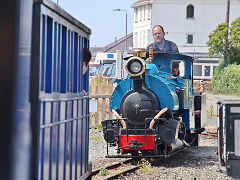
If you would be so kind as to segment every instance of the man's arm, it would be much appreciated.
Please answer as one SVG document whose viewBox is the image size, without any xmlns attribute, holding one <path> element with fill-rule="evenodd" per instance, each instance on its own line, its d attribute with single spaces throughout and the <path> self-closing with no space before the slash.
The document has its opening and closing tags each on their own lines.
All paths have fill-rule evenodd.
<svg viewBox="0 0 240 180">
<path fill-rule="evenodd" d="M 148 45 L 146 49 L 146 52 L 149 52 L 149 49 L 150 45 Z"/>
<path fill-rule="evenodd" d="M 150 52 L 149 51 L 150 46 L 153 46 L 153 43 L 152 43 L 148 45 L 146 49 L 146 52 Z"/>
<path fill-rule="evenodd" d="M 175 53 L 179 53 L 178 47 L 173 41 L 172 43 L 172 52 Z"/>
</svg>

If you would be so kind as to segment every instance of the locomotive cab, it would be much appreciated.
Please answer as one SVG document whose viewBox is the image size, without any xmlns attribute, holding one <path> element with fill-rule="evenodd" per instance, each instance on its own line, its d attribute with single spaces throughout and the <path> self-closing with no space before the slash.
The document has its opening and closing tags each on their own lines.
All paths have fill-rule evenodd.
<svg viewBox="0 0 240 180">
<path fill-rule="evenodd" d="M 157 157 L 168 157 L 171 153 L 189 146 L 195 139 L 190 136 L 190 126 L 194 126 L 193 100 L 192 73 L 192 57 L 179 54 L 159 53 L 146 55 L 140 55 L 129 58 L 126 64 L 126 69 L 129 75 L 128 77 L 119 81 L 112 95 L 110 102 L 110 108 L 117 118 L 114 120 L 106 120 L 102 122 L 103 127 L 104 137 L 108 144 L 113 145 L 117 145 L 118 155 L 107 155 L 107 157 Z"/>
<path fill-rule="evenodd" d="M 171 63 L 171 74 L 173 74 L 175 76 L 184 77 L 185 75 L 185 66 L 186 66 L 184 61 L 182 60 L 173 60 Z"/>
</svg>

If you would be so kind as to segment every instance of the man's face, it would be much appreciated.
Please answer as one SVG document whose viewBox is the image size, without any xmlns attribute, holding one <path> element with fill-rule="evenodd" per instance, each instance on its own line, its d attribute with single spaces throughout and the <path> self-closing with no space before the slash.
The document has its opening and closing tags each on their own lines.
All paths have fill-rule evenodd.
<svg viewBox="0 0 240 180">
<path fill-rule="evenodd" d="M 83 76 L 85 74 L 88 68 L 88 64 L 86 65 L 85 61 L 84 63 L 83 61 Z"/>
<path fill-rule="evenodd" d="M 153 32 L 153 36 L 156 43 L 162 43 L 165 35 L 164 31 L 163 33 L 162 30 L 159 26 L 155 26 L 157 27 L 154 27 Z"/>
</svg>

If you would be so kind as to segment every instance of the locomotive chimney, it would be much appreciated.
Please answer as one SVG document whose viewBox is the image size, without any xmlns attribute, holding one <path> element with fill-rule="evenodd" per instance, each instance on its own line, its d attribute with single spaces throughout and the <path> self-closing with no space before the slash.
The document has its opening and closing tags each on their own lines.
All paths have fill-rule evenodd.
<svg viewBox="0 0 240 180">
<path fill-rule="evenodd" d="M 142 89 L 144 79 L 141 77 L 133 77 L 133 89 L 137 91 L 143 90 Z"/>
</svg>

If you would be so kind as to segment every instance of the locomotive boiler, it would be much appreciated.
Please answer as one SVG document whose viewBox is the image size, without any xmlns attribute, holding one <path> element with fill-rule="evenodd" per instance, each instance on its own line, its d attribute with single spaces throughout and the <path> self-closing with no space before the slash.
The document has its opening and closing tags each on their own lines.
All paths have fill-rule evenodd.
<svg viewBox="0 0 240 180">
<path fill-rule="evenodd" d="M 117 118 L 102 121 L 104 137 L 107 143 L 107 157 L 168 157 L 172 153 L 192 145 L 197 145 L 198 141 L 197 134 L 201 132 L 200 127 L 195 127 L 194 108 L 194 96 L 192 82 L 192 57 L 186 56 L 181 54 L 159 53 L 151 53 L 147 54 L 143 52 L 139 51 L 127 60 L 126 69 L 129 75 L 125 79 L 117 80 L 117 85 L 111 97 L 110 104 L 110 109 Z M 108 151 L 109 146 L 116 146 L 117 154 L 109 154 Z"/>
</svg>

